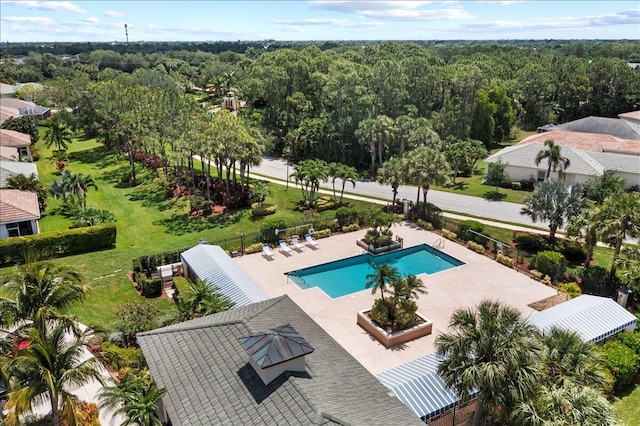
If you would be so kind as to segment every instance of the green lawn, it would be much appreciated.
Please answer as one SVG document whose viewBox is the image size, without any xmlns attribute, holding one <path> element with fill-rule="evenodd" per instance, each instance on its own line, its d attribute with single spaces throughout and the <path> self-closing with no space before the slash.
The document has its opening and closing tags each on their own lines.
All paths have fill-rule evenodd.
<svg viewBox="0 0 640 426">
<path fill-rule="evenodd" d="M 626 426 L 640 426 L 640 385 L 636 385 L 627 395 L 617 399 L 613 404 L 613 410 L 616 417 L 618 419 Z"/>
<path fill-rule="evenodd" d="M 140 168 L 137 175 L 143 183 L 135 187 L 120 184 L 119 179 L 128 168 L 128 162 L 125 157 L 109 151 L 94 140 L 75 140 L 69 147 L 70 161 L 67 169 L 73 172 L 92 176 L 97 182 L 98 190 L 89 189 L 86 206 L 112 211 L 117 219 L 117 240 L 115 249 L 56 259 L 56 263 L 70 266 L 82 273 L 93 289 L 85 303 L 73 309 L 82 323 L 110 328 L 115 325 L 114 307 L 123 303 L 143 299 L 137 295 L 128 277 L 132 257 L 193 246 L 202 238 L 214 243 L 227 239 L 236 239 L 242 234 L 252 236 L 258 232 L 264 218 L 253 218 L 248 209 L 210 218 L 190 217 L 188 213 L 188 199 L 165 199 L 163 189 L 149 178 L 148 173 Z M 296 207 L 302 196 L 300 189 L 270 185 L 271 194 L 266 201 L 276 203 L 279 211 L 269 218 L 277 217 L 292 225 L 308 222 L 309 218 L 297 211 Z M 41 232 L 64 230 L 72 224 L 72 220 L 60 215 L 62 201 L 49 197 L 47 204 L 47 209 L 40 222 Z M 41 180 L 47 188 L 59 175 L 49 159 L 50 151 L 40 142 L 37 147 L 41 157 L 37 164 Z M 152 299 L 152 303 L 157 304 L 166 316 L 170 314 L 172 303 L 164 299 Z M 0 279 L 11 273 L 11 268 L 4 268 L 0 273 Z M 352 205 L 365 209 L 366 203 L 352 201 Z M 334 212 L 330 211 L 321 214 L 327 218 L 333 218 Z"/>
</svg>

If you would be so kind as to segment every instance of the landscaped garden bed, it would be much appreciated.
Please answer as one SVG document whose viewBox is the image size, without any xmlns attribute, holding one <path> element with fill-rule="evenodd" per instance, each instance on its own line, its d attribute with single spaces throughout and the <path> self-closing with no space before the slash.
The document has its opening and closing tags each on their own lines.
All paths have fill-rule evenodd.
<svg viewBox="0 0 640 426">
<path fill-rule="evenodd" d="M 394 331 L 387 329 L 383 329 L 369 317 L 370 310 L 366 310 L 357 312 L 357 324 L 365 330 L 369 334 L 381 343 L 387 348 L 405 343 L 423 337 L 432 333 L 433 322 L 429 320 L 421 314 L 416 312 L 415 325 L 409 328 L 402 330 Z"/>
</svg>

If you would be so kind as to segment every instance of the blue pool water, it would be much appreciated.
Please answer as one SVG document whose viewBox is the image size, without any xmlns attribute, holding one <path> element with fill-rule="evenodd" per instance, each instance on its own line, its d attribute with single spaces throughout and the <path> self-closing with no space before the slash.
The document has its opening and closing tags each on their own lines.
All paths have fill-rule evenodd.
<svg viewBox="0 0 640 426">
<path fill-rule="evenodd" d="M 367 276 L 373 272 L 370 262 L 379 265 L 385 263 L 390 264 L 396 268 L 402 277 L 424 273 L 430 274 L 459 266 L 465 263 L 425 244 L 416 246 L 379 255 L 365 254 L 311 267 L 293 271 L 287 273 L 290 279 L 303 289 L 318 287 L 331 297 L 336 298 L 366 289 Z"/>
</svg>

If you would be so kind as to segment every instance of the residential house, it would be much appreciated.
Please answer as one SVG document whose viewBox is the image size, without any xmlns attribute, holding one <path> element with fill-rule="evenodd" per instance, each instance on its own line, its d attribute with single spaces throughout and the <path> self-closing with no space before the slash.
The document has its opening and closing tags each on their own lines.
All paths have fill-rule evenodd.
<svg viewBox="0 0 640 426">
<path fill-rule="evenodd" d="M 0 145 L 0 161 L 19 161 L 20 157 L 19 152 L 17 148 L 13 147 L 4 146 Z"/>
<path fill-rule="evenodd" d="M 156 384 L 167 391 L 160 404 L 161 420 L 176 426 L 185 425 L 240 424 L 281 425 L 339 424 L 346 425 L 421 425 L 421 420 L 336 342 L 295 303 L 287 295 L 139 334 L 137 338 Z"/>
<path fill-rule="evenodd" d="M 19 157 L 23 160 L 32 161 L 31 150 L 31 135 L 12 130 L 4 129 L 0 129 L 0 147 L 8 147 L 17 148 Z"/>
<path fill-rule="evenodd" d="M 558 125 L 548 125 L 538 128 L 538 132 L 545 131 L 550 131 L 557 130 L 584 133 L 601 134 L 614 136 L 623 139 L 640 140 L 640 134 L 633 127 L 632 122 L 628 119 L 628 115 L 621 113 L 620 119 L 614 118 L 601 117 L 591 116 Z M 627 114 L 640 114 L 640 111 Z"/>
<path fill-rule="evenodd" d="M 18 89 L 18 87 L 17 86 L 6 83 L 0 83 L 0 98 L 14 98 Z"/>
<path fill-rule="evenodd" d="M 34 163 L 11 161 L 0 160 L 0 188 L 7 188 L 7 178 L 16 176 L 22 174 L 28 177 L 29 176 L 34 175 L 38 178 L 38 172 L 36 164 Z"/>
<path fill-rule="evenodd" d="M 537 153 L 545 148 L 543 143 L 548 139 L 552 140 L 561 147 L 561 155 L 570 160 L 570 165 L 560 177 L 560 171 L 553 172 L 551 177 L 561 178 L 568 184 L 586 182 L 590 177 L 602 175 L 605 170 L 612 170 L 625 181 L 625 187 L 640 185 L 640 140 L 634 139 L 625 139 L 606 134 L 576 132 L 563 130 L 553 130 L 532 135 L 515 145 L 505 148 L 485 159 L 486 165 L 500 161 L 506 165 L 506 171 L 512 181 L 525 180 L 540 181 L 544 179 L 549 164 L 545 158 L 536 166 L 535 161 Z"/>
<path fill-rule="evenodd" d="M 38 221 L 41 217 L 38 200 L 36 193 L 11 189 L 0 189 L 0 238 L 38 234 L 39 232 L 39 226 Z"/>
<path fill-rule="evenodd" d="M 19 117 L 28 115 L 33 116 L 40 120 L 46 119 L 51 115 L 51 111 L 49 108 L 35 104 L 36 103 L 13 98 L 6 98 L 2 97 L 0 100 L 0 108 L 2 108 L 3 114 L 9 114 L 13 117 Z M 3 115 L 3 122 L 5 119 Z"/>
</svg>

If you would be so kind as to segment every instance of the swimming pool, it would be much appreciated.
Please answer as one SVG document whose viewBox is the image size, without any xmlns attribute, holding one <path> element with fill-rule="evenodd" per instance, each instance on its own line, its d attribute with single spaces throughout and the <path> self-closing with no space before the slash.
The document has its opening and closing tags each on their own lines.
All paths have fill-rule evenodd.
<svg viewBox="0 0 640 426">
<path fill-rule="evenodd" d="M 396 268 L 402 277 L 424 273 L 431 274 L 465 264 L 464 263 L 426 244 L 416 246 L 375 256 L 368 253 L 344 259 L 286 273 L 290 279 L 303 289 L 318 287 L 331 297 L 335 298 L 361 291 L 366 289 L 367 276 L 373 272 L 370 262 L 379 265 L 385 263 L 390 264 Z"/>
</svg>

